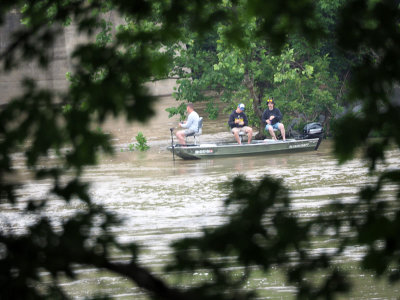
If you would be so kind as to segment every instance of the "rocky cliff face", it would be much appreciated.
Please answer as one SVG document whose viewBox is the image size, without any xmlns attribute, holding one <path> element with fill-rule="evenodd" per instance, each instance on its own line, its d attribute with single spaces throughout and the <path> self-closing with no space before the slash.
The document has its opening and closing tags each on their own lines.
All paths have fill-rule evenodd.
<svg viewBox="0 0 400 300">
<path fill-rule="evenodd" d="M 9 73 L 4 74 L 4 71 L 0 71 L 0 105 L 7 103 L 13 97 L 20 95 L 22 91 L 20 83 L 21 79 L 25 77 L 33 78 L 41 87 L 47 88 L 56 91 L 62 91 L 66 89 L 68 84 L 65 76 L 67 72 L 72 70 L 72 65 L 70 57 L 74 49 L 79 43 L 86 42 L 88 38 L 77 33 L 76 26 L 72 25 L 62 29 L 62 34 L 59 35 L 55 43 L 50 51 L 51 55 L 51 62 L 48 69 L 44 70 L 40 68 L 33 62 L 28 63 Z M 3 53 L 9 43 L 10 43 L 12 34 L 22 26 L 20 20 L 20 15 L 17 11 L 13 11 L 6 15 L 6 21 L 0 29 L 0 53 Z M 149 83 L 148 86 L 153 94 L 161 96 L 168 95 L 172 93 L 175 80 L 170 79 L 157 82 Z M 107 18 L 115 24 L 119 24 L 121 20 L 118 16 L 111 14 Z"/>
</svg>

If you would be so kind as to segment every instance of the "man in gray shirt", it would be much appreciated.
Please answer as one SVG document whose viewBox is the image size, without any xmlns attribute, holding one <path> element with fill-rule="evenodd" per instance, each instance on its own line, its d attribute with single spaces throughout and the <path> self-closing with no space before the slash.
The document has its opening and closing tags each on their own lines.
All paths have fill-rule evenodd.
<svg viewBox="0 0 400 300">
<path fill-rule="evenodd" d="M 198 132 L 199 115 L 194 111 L 194 108 L 193 103 L 188 103 L 186 108 L 188 115 L 187 121 L 183 122 L 179 122 L 179 126 L 185 129 L 181 130 L 176 133 L 176 137 L 178 138 L 179 144 L 184 145 L 186 144 L 185 139 L 186 136 Z"/>
</svg>

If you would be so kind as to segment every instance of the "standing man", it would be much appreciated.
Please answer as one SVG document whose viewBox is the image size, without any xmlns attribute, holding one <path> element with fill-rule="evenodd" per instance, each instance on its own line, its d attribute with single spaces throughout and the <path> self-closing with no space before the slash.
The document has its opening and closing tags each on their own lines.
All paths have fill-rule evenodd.
<svg viewBox="0 0 400 300">
<path fill-rule="evenodd" d="M 176 133 L 176 137 L 178 138 L 179 144 L 184 145 L 186 144 L 185 139 L 186 136 L 198 132 L 199 115 L 194 110 L 194 104 L 189 102 L 187 105 L 186 110 L 188 114 L 187 121 L 181 122 L 178 125 L 186 130 L 181 130 Z"/>
<path fill-rule="evenodd" d="M 286 140 L 285 137 L 285 130 L 284 126 L 281 122 L 282 118 L 282 114 L 278 108 L 275 108 L 275 103 L 273 99 L 273 98 L 267 100 L 267 102 L 268 108 L 263 112 L 262 119 L 263 123 L 266 124 L 265 130 L 268 131 L 274 140 L 277 140 L 276 136 L 274 132 L 274 129 L 279 129 L 281 133 L 284 142 Z"/>
<path fill-rule="evenodd" d="M 239 135 L 239 132 L 242 131 L 246 132 L 248 136 L 248 144 L 250 144 L 252 139 L 252 128 L 248 126 L 248 121 L 247 117 L 244 112 L 246 106 L 242 103 L 238 105 L 237 109 L 232 112 L 229 118 L 229 119 L 228 123 L 235 138 L 239 145 L 241 142 Z"/>
</svg>

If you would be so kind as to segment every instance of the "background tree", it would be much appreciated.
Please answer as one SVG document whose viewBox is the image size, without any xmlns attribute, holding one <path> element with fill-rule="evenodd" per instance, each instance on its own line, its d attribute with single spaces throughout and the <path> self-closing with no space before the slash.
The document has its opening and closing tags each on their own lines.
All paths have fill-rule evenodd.
<svg viewBox="0 0 400 300">
<path fill-rule="evenodd" d="M 2 299 L 13 298 L 25 299 L 66 298 L 58 284 L 59 274 L 74 278 L 74 263 L 83 264 L 105 269 L 130 279 L 156 299 L 249 299 L 255 294 L 240 289 L 255 265 L 267 272 L 273 263 L 286 267 L 287 279 L 298 287 L 298 296 L 305 298 L 331 298 L 351 287 L 343 272 L 334 267 L 334 258 L 350 245 L 366 246 L 366 252 L 360 264 L 393 281 L 399 281 L 400 225 L 400 169 L 381 170 L 377 183 L 362 189 L 358 203 L 349 204 L 336 199 L 337 213 L 329 216 L 323 215 L 302 224 L 290 211 L 290 200 L 285 187 L 268 177 L 255 184 L 242 178 L 235 179 L 227 204 L 234 204 L 232 214 L 227 223 L 217 228 L 204 230 L 204 236 L 176 241 L 174 258 L 166 270 L 210 269 L 215 280 L 184 289 L 170 286 L 138 264 L 137 258 L 140 253 L 136 244 L 120 244 L 109 229 L 120 222 L 116 217 L 91 201 L 87 187 L 80 177 L 85 166 L 95 164 L 98 152 L 113 153 L 112 144 L 107 136 L 92 128 L 102 123 L 107 115 L 125 115 L 128 120 L 144 121 L 153 114 L 152 105 L 156 99 L 148 95 L 143 83 L 168 71 L 168 60 L 162 54 L 153 56 L 152 51 L 157 46 L 184 41 L 180 28 L 189 29 L 203 37 L 212 28 L 224 28 L 223 37 L 237 47 L 246 44 L 246 32 L 249 22 L 256 19 L 255 36 L 268 42 L 272 50 L 289 49 L 281 55 L 290 55 L 288 34 L 294 32 L 315 43 L 324 32 L 312 0 L 262 1 L 233 1 L 247 9 L 248 17 L 240 19 L 234 9 L 228 10 L 229 1 L 77 1 L 44 1 L 0 1 L 0 23 L 4 22 L 5 14 L 15 7 L 24 5 L 24 13 L 29 25 L 16 32 L 6 49 L 0 55 L 2 70 L 6 72 L 33 58 L 46 68 L 49 57 L 48 50 L 59 30 L 58 25 L 74 20 L 81 32 L 90 33 L 105 26 L 96 13 L 111 8 L 130 17 L 130 25 L 143 24 L 130 30 L 124 30 L 108 43 L 80 45 L 74 52 L 76 66 L 72 73 L 73 83 L 67 92 L 59 95 L 37 87 L 32 79 L 24 80 L 24 94 L 10 102 L 0 113 L 0 204 L 20 205 L 16 191 L 21 183 L 16 179 L 12 156 L 15 151 L 23 151 L 26 165 L 36 180 L 48 179 L 52 182 L 49 194 L 38 201 L 33 199 L 23 206 L 22 213 L 34 216 L 34 221 L 21 236 L 3 225 L 0 234 L 0 291 Z M 338 124 L 335 150 L 341 162 L 351 158 L 357 149 L 362 148 L 372 172 L 378 161 L 384 160 L 386 150 L 393 144 L 400 146 L 400 106 L 392 100 L 394 86 L 400 79 L 400 54 L 399 7 L 396 1 L 383 0 L 379 1 L 352 0 L 346 2 L 339 15 L 333 43 L 355 55 L 363 51 L 363 59 L 352 70 L 351 92 L 347 101 L 358 101 L 363 104 L 360 114 L 347 116 Z M 40 212 L 53 198 L 81 200 L 82 209 L 71 216 L 56 229 Z M 340 241 L 333 253 L 313 255 L 309 246 L 315 233 L 323 234 L 333 230 Z M 386 214 L 389 203 L 381 193 L 387 183 L 398 186 L 394 214 Z M 111 248 L 130 253 L 130 262 L 120 263 L 112 261 Z M 225 267 L 236 263 L 245 269 L 241 278 L 233 277 Z M 40 163 L 51 154 L 57 155 L 58 165 L 43 167 Z M 327 275 L 317 282 L 303 280 L 322 270 Z M 54 104 L 56 97 L 69 105 L 68 111 Z M 384 137 L 378 140 L 367 139 L 374 130 Z M 44 281 L 39 272 L 45 270 L 51 275 L 51 281 Z M 217 259 L 219 255 L 231 257 L 232 261 Z M 349 227 L 356 234 L 349 236 L 345 229 Z M 234 54 L 249 49 L 235 48 Z M 359 215 L 360 207 L 366 208 L 366 213 Z M 229 56 L 225 53 L 222 61 L 226 62 Z"/>
<path fill-rule="evenodd" d="M 312 45 L 301 37 L 293 33 L 281 53 L 274 52 L 273 41 L 259 36 L 259 27 L 260 19 L 248 17 L 246 5 L 234 5 L 228 1 L 225 9 L 234 11 L 236 24 L 241 25 L 241 44 L 232 45 L 230 37 L 232 24 L 220 25 L 212 31 L 206 39 L 199 39 L 196 34 L 187 33 L 186 48 L 179 45 L 174 49 L 180 54 L 175 57 L 175 75 L 179 77 L 179 86 L 175 95 L 178 100 L 195 102 L 206 101 L 210 118 L 216 118 L 219 110 L 215 102 L 217 99 L 227 104 L 226 113 L 236 107 L 237 103 L 243 102 L 253 109 L 246 111 L 250 118 L 250 123 L 258 128 L 262 139 L 264 138 L 263 129 L 266 125 L 261 123 L 261 116 L 266 106 L 266 98 L 274 96 L 284 114 L 284 122 L 288 125 L 294 120 L 298 130 L 307 122 L 322 121 L 329 133 L 331 120 L 343 107 L 343 98 L 345 94 L 351 60 L 338 52 L 332 46 L 332 34 L 336 14 L 343 1 L 317 2 L 316 15 L 323 27 L 325 35 L 331 37 Z M 184 112 L 182 104 L 179 109 L 169 108 L 171 115 Z"/>
</svg>

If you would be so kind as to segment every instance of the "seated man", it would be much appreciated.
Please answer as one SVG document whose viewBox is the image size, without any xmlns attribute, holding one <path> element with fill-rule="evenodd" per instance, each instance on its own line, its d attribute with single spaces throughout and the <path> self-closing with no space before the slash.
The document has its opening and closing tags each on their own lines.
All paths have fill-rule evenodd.
<svg viewBox="0 0 400 300">
<path fill-rule="evenodd" d="M 252 138 L 252 128 L 248 126 L 248 121 L 247 117 L 244 112 L 245 108 L 244 103 L 243 105 L 242 103 L 238 105 L 237 109 L 232 112 L 229 118 L 229 119 L 228 123 L 235 138 L 239 145 L 241 142 L 239 135 L 239 132 L 242 131 L 247 133 L 248 137 L 248 142 L 250 145 Z"/>
<path fill-rule="evenodd" d="M 181 130 L 176 133 L 176 137 L 178 138 L 179 144 L 184 145 L 186 144 L 185 139 L 186 136 L 194 133 L 198 132 L 199 115 L 194 111 L 194 107 L 193 103 L 188 103 L 186 108 L 188 115 L 187 121 L 181 122 L 178 125 L 186 130 Z"/>
<path fill-rule="evenodd" d="M 273 99 L 268 99 L 267 102 L 268 107 L 263 113 L 262 118 L 262 122 L 266 125 L 265 130 L 268 131 L 274 140 L 277 140 L 276 136 L 274 132 L 274 129 L 279 129 L 281 133 L 283 141 L 285 141 L 285 130 L 284 125 L 280 122 L 282 119 L 282 114 L 279 109 L 274 107 L 275 104 Z"/>
</svg>

